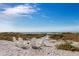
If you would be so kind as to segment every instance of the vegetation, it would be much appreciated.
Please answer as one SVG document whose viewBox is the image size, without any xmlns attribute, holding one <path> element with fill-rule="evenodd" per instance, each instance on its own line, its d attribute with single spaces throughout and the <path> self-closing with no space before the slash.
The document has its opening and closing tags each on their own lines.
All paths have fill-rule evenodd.
<svg viewBox="0 0 79 59">
<path fill-rule="evenodd" d="M 50 39 L 53 39 L 60 40 L 58 39 L 67 40 L 79 41 L 79 33 L 74 33 L 66 32 L 64 33 L 56 34 L 52 34 L 50 35 Z"/>
<path fill-rule="evenodd" d="M 28 37 L 28 39 L 35 38 L 33 37 L 38 38 L 45 36 L 45 34 L 25 34 L 21 33 L 9 32 L 3 32 L 1 33 L 0 34 L 0 40 L 7 40 L 12 41 L 12 37 L 17 37 L 15 38 L 22 37 L 25 41 Z"/>
<path fill-rule="evenodd" d="M 72 45 L 70 44 L 72 43 L 65 42 L 67 43 L 56 45 L 57 50 L 58 49 L 71 51 L 79 51 L 79 48 Z"/>
<path fill-rule="evenodd" d="M 46 36 L 44 35 L 48 35 L 45 33 L 37 34 L 28 34 L 15 32 L 1 32 L 0 35 L 0 40 L 7 40 L 12 41 L 12 37 L 17 37 L 15 38 L 22 37 L 25 41 L 28 37 L 28 39 L 35 38 L 40 38 Z M 50 36 L 50 40 L 51 39 L 60 40 L 58 39 L 66 40 L 70 40 L 79 41 L 79 33 L 75 33 L 65 32 L 60 32 L 52 34 L 48 34 Z"/>
</svg>

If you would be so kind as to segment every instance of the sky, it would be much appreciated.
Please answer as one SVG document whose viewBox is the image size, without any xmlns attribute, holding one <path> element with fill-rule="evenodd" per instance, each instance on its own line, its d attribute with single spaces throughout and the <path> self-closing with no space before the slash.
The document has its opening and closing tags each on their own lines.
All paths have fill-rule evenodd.
<svg viewBox="0 0 79 59">
<path fill-rule="evenodd" d="M 0 3 L 0 32 L 79 32 L 79 3 Z"/>
</svg>

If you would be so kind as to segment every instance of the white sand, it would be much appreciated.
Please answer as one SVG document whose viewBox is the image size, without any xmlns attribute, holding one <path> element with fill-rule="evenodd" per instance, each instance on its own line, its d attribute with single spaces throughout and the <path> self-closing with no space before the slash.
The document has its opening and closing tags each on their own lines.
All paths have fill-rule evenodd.
<svg viewBox="0 0 79 59">
<path fill-rule="evenodd" d="M 0 56 L 79 56 L 79 52 L 75 52 L 62 50 L 57 50 L 54 45 L 51 47 L 47 47 L 43 46 L 42 49 L 32 49 L 31 47 L 27 49 L 24 49 L 16 47 L 13 42 L 10 41 L 0 40 Z"/>
</svg>

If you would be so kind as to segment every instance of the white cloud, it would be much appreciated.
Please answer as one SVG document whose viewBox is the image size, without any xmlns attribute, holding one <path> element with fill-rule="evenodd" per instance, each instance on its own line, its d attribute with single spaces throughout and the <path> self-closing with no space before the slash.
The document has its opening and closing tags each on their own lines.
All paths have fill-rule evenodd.
<svg viewBox="0 0 79 59">
<path fill-rule="evenodd" d="M 41 10 L 39 8 L 32 6 L 28 4 L 23 4 L 25 5 L 19 5 L 14 7 L 6 8 L 5 9 L 2 13 L 6 15 L 26 15 L 31 14 L 38 11 L 39 10 Z"/>
<path fill-rule="evenodd" d="M 25 5 L 19 5 L 14 7 L 10 7 L 4 8 L 4 12 L 3 10 L 2 13 L 0 15 L 0 32 L 53 32 L 51 31 L 56 32 L 69 31 L 75 31 L 73 32 L 79 31 L 79 25 L 71 26 L 55 26 L 47 27 L 49 26 L 45 27 L 28 27 L 30 28 L 26 27 L 19 27 L 15 25 L 15 23 L 18 18 L 19 17 L 15 15 L 22 15 L 20 16 L 25 15 L 29 15 L 38 11 L 39 9 L 40 11 L 39 7 L 38 9 L 36 5 L 33 6 L 28 4 L 23 4 Z M 46 18 L 50 19 L 51 18 L 44 15 L 40 15 L 44 18 Z M 6 16 L 6 15 L 10 15 L 11 16 Z M 14 14 L 15 17 L 13 17 Z M 5 6 L 4 5 L 4 7 L 5 7 Z M 1 6 L 1 8 L 2 8 L 2 7 Z"/>
<path fill-rule="evenodd" d="M 17 21 L 16 21 L 20 16 L 19 15 L 23 16 L 22 15 L 26 15 L 27 16 L 27 15 L 30 17 L 32 13 L 34 13 L 37 12 L 39 10 L 39 8 L 37 8 L 37 6 L 34 5 L 34 6 L 33 5 L 29 5 L 29 4 L 16 5 L 18 6 L 12 7 L 11 6 L 6 8 L 5 6 L 3 8 L 4 10 L 0 12 L 0 32 L 15 32 L 16 31 L 17 32 L 17 31 L 23 31 L 22 27 L 21 28 L 18 28 L 18 27 L 17 28 L 15 24 Z M 1 4 L 1 6 L 3 6 L 4 4 Z M 27 29 L 25 31 L 27 31 Z M 2 7 L 1 8 L 2 8 Z M 17 15 L 18 15 L 18 16 Z"/>
</svg>

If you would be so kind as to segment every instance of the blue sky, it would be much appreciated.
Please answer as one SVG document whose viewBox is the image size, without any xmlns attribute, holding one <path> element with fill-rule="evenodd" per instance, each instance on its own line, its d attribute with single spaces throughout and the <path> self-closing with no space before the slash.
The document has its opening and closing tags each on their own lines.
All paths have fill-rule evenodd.
<svg viewBox="0 0 79 59">
<path fill-rule="evenodd" d="M 61 3 L 63 4 L 59 3 L 33 3 L 35 4 L 29 3 L 0 3 L 0 31 L 3 32 L 79 32 L 79 4 L 77 3 L 68 3 L 70 4 L 66 3 Z"/>
</svg>

